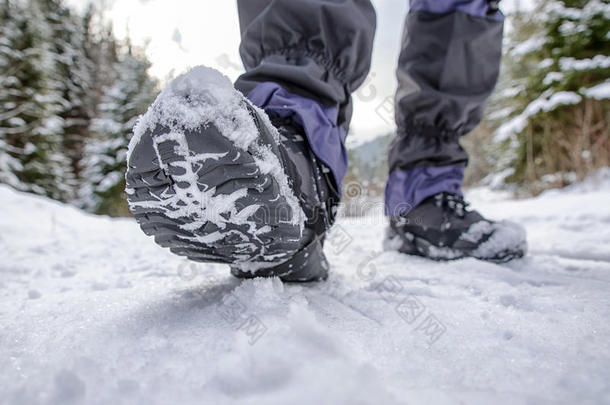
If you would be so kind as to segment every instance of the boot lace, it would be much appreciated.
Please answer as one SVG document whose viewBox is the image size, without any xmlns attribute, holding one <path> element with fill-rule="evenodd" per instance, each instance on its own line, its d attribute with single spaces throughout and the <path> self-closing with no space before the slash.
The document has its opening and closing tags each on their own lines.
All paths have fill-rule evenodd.
<svg viewBox="0 0 610 405">
<path fill-rule="evenodd" d="M 460 218 L 464 218 L 464 217 L 468 211 L 467 208 L 470 205 L 460 196 L 455 194 L 443 192 L 435 195 L 434 197 L 436 205 L 451 213 Z"/>
</svg>

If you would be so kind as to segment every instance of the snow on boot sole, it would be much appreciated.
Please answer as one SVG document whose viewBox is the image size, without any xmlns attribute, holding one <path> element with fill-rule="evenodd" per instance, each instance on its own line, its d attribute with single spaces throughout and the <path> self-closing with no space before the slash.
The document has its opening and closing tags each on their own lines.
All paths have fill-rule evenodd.
<svg viewBox="0 0 610 405">
<path fill-rule="evenodd" d="M 254 267 L 272 266 L 287 260 L 297 252 L 303 231 L 304 215 L 282 169 L 277 134 L 264 115 L 235 90 L 227 78 L 212 69 L 200 67 L 178 78 L 163 91 L 136 126 L 129 148 L 126 181 L 127 199 L 131 210 L 145 234 L 154 236 L 156 243 L 192 260 L 205 262 L 238 263 L 244 268 L 251 262 Z"/>
</svg>

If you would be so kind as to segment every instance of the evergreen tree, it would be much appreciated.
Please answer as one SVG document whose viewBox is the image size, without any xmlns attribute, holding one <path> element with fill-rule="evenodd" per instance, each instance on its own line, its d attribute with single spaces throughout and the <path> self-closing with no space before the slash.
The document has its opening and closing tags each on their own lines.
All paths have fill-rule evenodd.
<svg viewBox="0 0 610 405">
<path fill-rule="evenodd" d="M 135 52 L 129 43 L 126 52 L 120 54 L 114 68 L 116 75 L 114 81 L 105 89 L 99 109 L 99 117 L 93 120 L 92 129 L 96 137 L 86 147 L 86 158 L 85 185 L 82 189 L 83 193 L 82 198 L 85 208 L 94 212 L 115 215 L 124 215 L 128 213 L 124 194 L 127 145 L 137 118 L 142 114 L 153 100 L 156 93 L 156 84 L 147 73 L 150 64 L 144 56 Z"/>
<path fill-rule="evenodd" d="M 1 7 L 2 19 L 2 47 L 0 51 L 0 145 L 4 150 L 1 179 L 7 179 L 13 185 L 21 189 L 49 196 L 61 200 L 66 200 L 71 192 L 67 176 L 67 160 L 63 154 L 61 137 L 62 119 L 58 115 L 62 99 L 52 84 L 50 73 L 54 70 L 52 56 L 49 45 L 50 30 L 43 13 L 36 2 L 8 1 L 4 0 Z"/>
<path fill-rule="evenodd" d="M 9 143 L 9 135 L 11 131 L 11 127 L 19 123 L 18 118 L 19 111 L 15 111 L 16 104 L 13 100 L 12 94 L 14 94 L 13 86 L 19 81 L 14 75 L 17 71 L 11 67 L 11 63 L 14 59 L 14 51 L 12 47 L 16 41 L 18 33 L 18 24 L 14 16 L 15 11 L 14 7 L 9 7 L 8 0 L 1 0 L 0 3 L 0 182 L 8 184 L 16 188 L 25 189 L 25 185 L 22 184 L 16 174 L 23 169 L 20 161 L 11 155 L 9 151 L 14 153 L 18 152 L 17 148 L 12 147 Z"/>
<path fill-rule="evenodd" d="M 565 174 L 577 174 L 577 178 L 598 167 L 610 165 L 610 118 L 609 114 L 610 82 L 610 4 L 599 0 L 546 0 L 536 13 L 519 13 L 512 18 L 513 29 L 508 39 L 509 45 L 505 65 L 504 84 L 511 83 L 501 94 L 502 98 L 494 103 L 492 117 L 502 118 L 506 114 L 511 118 L 496 130 L 496 140 L 504 142 L 508 145 L 511 159 L 502 163 L 515 169 L 510 179 L 517 181 L 535 181 L 548 174 L 559 175 L 560 184 L 571 178 Z"/>
<path fill-rule="evenodd" d="M 62 120 L 62 148 L 70 163 L 69 172 L 70 187 L 75 190 L 80 179 L 80 167 L 85 143 L 89 135 L 89 129 L 95 105 L 92 90 L 94 84 L 92 77 L 94 68 L 93 61 L 87 57 L 86 48 L 87 44 L 85 40 L 87 20 L 83 20 L 74 15 L 58 0 L 36 0 L 43 11 L 51 32 L 51 45 L 50 50 L 53 56 L 54 64 L 53 69 L 50 73 L 54 90 L 61 96 L 61 104 L 58 114 Z"/>
<path fill-rule="evenodd" d="M 126 146 L 135 120 L 152 101 L 157 85 L 147 74 L 149 63 L 144 55 L 133 49 L 129 44 L 123 49 L 117 46 L 117 42 L 108 25 L 103 22 L 102 13 L 90 6 L 82 17 L 76 15 L 60 0 L 0 0 L 0 181 L 21 190 L 33 192 L 64 201 L 72 201 L 98 213 L 127 214 L 123 195 Z"/>
</svg>

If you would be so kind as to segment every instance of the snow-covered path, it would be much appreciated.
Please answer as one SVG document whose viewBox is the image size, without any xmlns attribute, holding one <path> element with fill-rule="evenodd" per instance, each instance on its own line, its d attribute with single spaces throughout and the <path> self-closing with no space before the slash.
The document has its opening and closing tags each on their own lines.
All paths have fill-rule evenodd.
<svg viewBox="0 0 610 405">
<path fill-rule="evenodd" d="M 293 403 L 314 404 L 479 404 L 610 403 L 610 182 L 608 176 L 563 190 L 548 192 L 535 199 L 513 201 L 482 189 L 470 193 L 475 207 L 491 217 L 514 219 L 524 224 L 529 232 L 530 252 L 525 259 L 499 266 L 471 259 L 441 263 L 380 251 L 384 221 L 377 217 L 340 220 L 327 247 L 333 269 L 328 282 L 308 285 L 284 285 L 276 279 L 240 281 L 229 276 L 226 266 L 191 264 L 156 246 L 132 221 L 89 216 L 67 206 L 0 187 L 0 360 L 0 403 L 15 404 L 113 403 L 280 404 Z"/>
</svg>

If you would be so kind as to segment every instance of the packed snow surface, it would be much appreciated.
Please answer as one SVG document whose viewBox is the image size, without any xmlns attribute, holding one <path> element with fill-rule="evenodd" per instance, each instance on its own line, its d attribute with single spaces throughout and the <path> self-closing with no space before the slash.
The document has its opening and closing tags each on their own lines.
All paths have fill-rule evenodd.
<svg viewBox="0 0 610 405">
<path fill-rule="evenodd" d="M 501 266 L 472 259 L 440 263 L 380 250 L 386 220 L 377 216 L 339 219 L 326 247 L 333 269 L 328 282 L 303 285 L 282 283 L 277 279 L 236 280 L 223 265 L 191 264 L 161 248 L 143 234 L 133 220 L 91 216 L 65 205 L 0 186 L 2 213 L 0 217 L 0 360 L 0 404 L 170 404 L 293 404 L 610 404 L 610 172 L 602 172 L 595 178 L 563 190 L 547 192 L 537 198 L 513 201 L 506 194 L 478 188 L 468 194 L 474 206 L 493 219 L 508 219 L 525 225 L 530 240 L 528 257 Z"/>
</svg>

